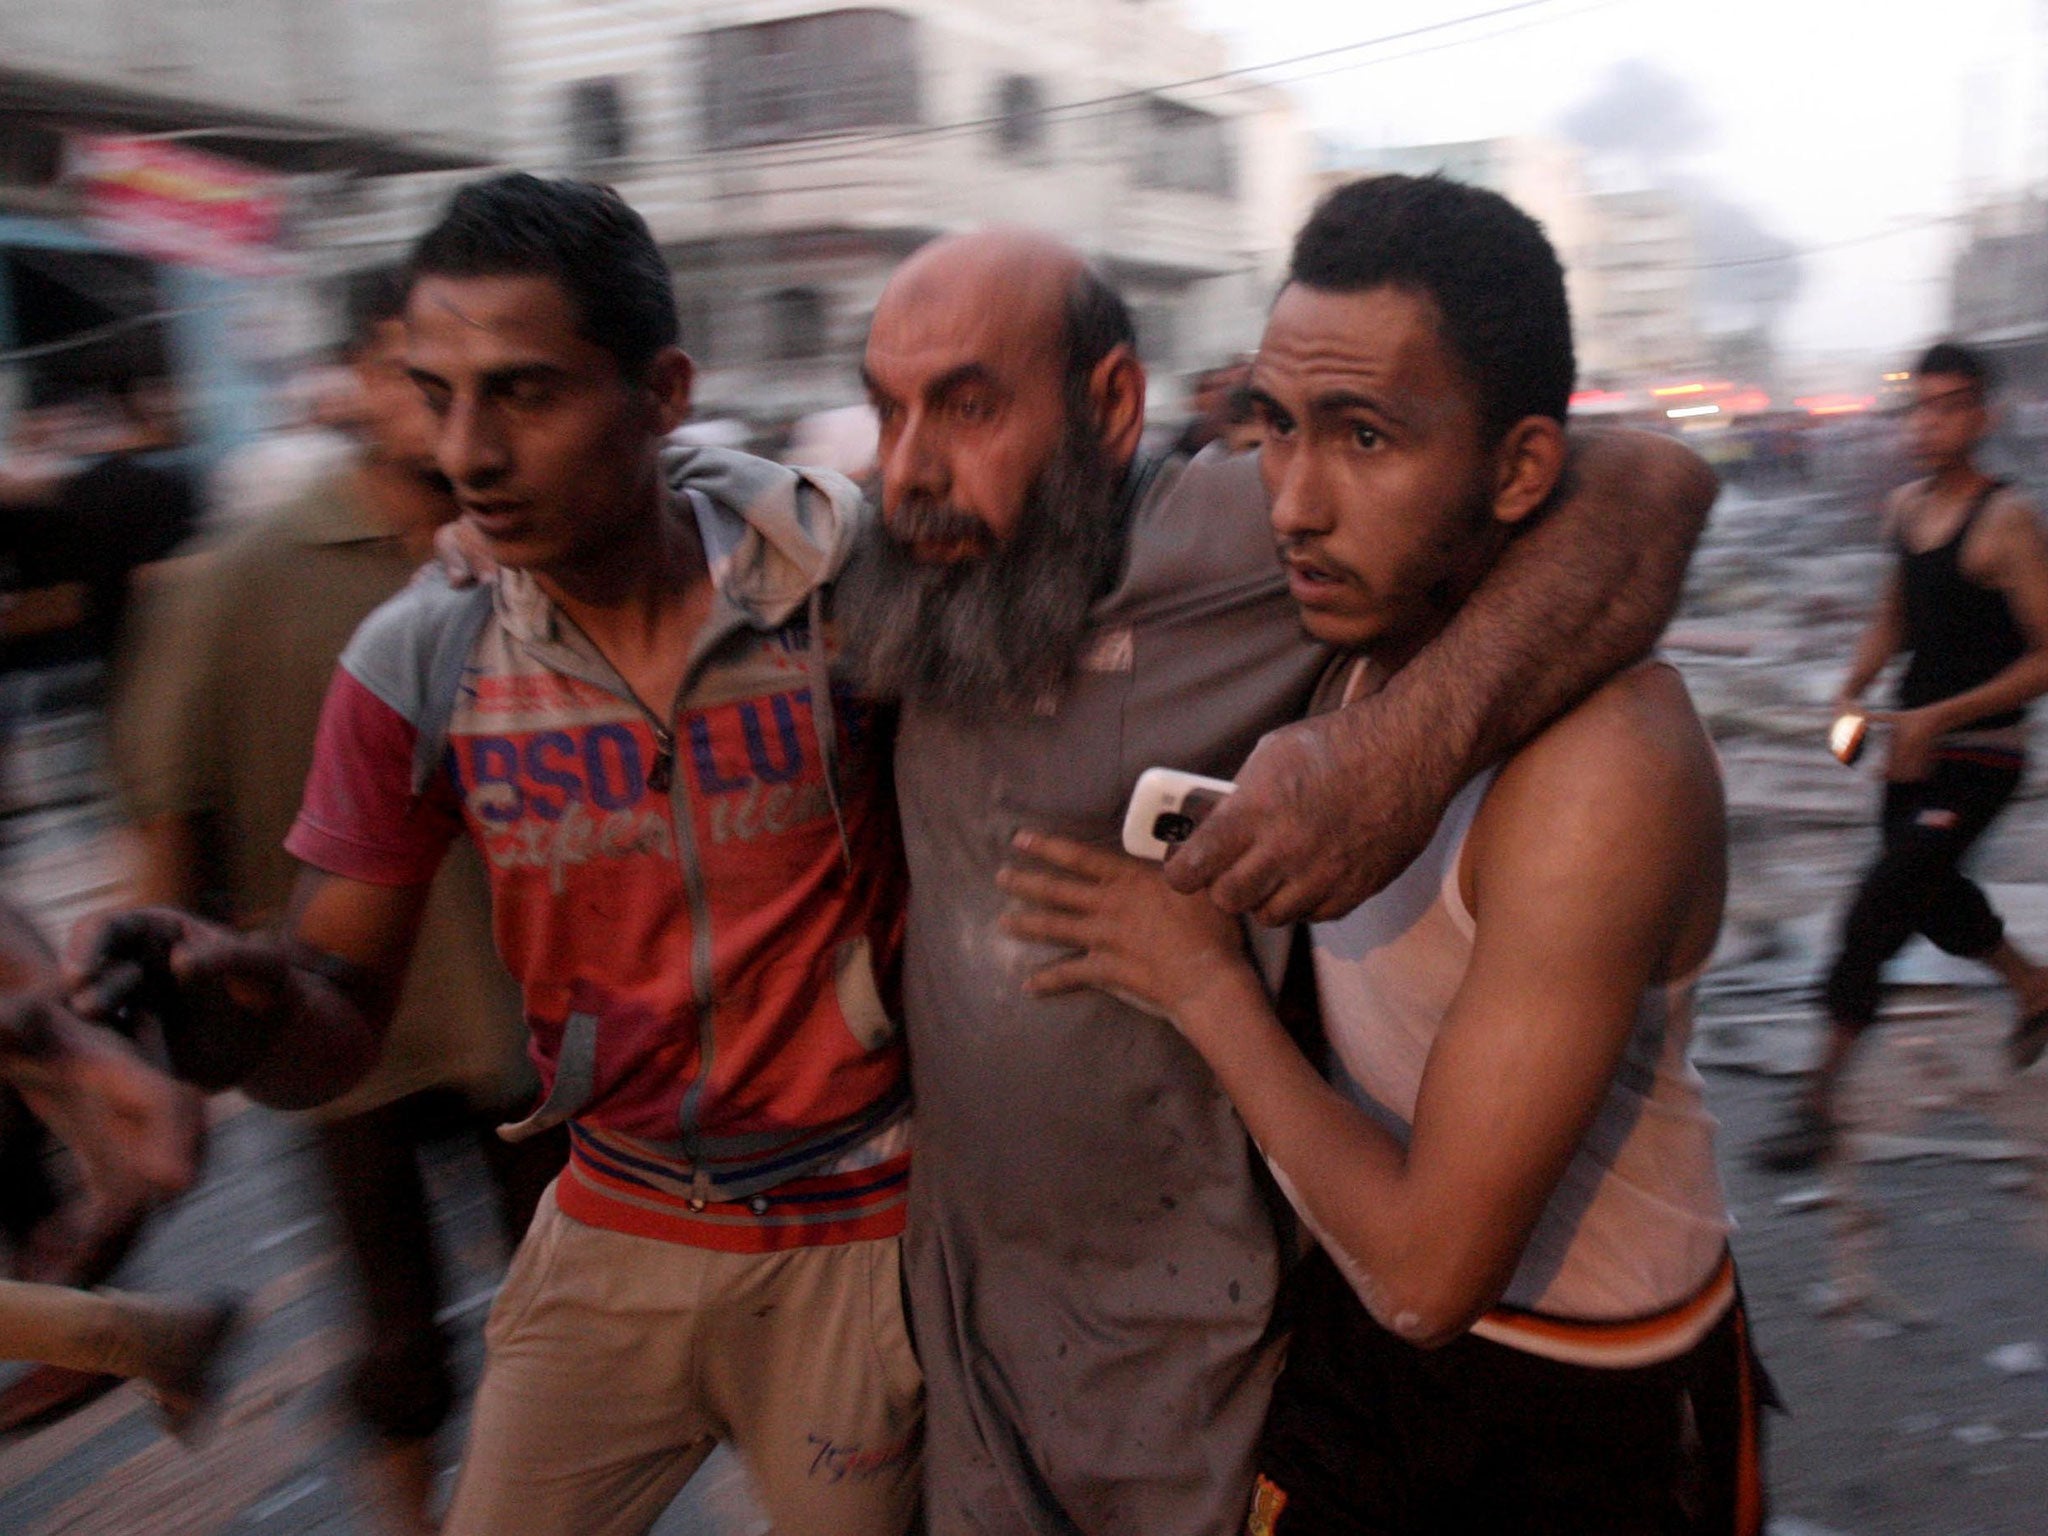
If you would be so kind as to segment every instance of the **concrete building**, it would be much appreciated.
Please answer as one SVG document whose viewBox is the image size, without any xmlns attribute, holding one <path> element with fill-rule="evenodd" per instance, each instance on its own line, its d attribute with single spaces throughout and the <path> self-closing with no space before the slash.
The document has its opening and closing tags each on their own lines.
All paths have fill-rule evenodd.
<svg viewBox="0 0 2048 1536">
<path fill-rule="evenodd" d="M 1596 192 L 1590 200 L 1594 240 L 1585 257 L 1585 306 L 1578 318 L 1579 369 L 1582 386 L 1609 388 L 1663 381 L 1698 370 L 1705 360 L 1694 287 L 1697 254 L 1690 213 L 1683 197 L 1661 188 Z"/>
<path fill-rule="evenodd" d="M 1700 366 L 1703 351 L 1692 279 L 1696 255 L 1690 216 L 1683 198 L 1659 189 L 1602 190 L 1594 183 L 1581 150 L 1562 140 L 1535 134 L 1443 143 L 1342 150 L 1332 153 L 1317 180 L 1323 190 L 1367 173 L 1438 174 L 1502 194 L 1540 222 L 1564 265 L 1573 319 L 1579 376 L 1583 386 L 1609 388 L 1661 381 Z"/>
<path fill-rule="evenodd" d="M 2048 200 L 2030 195 L 1983 203 L 1970 214 L 1966 241 L 1953 262 L 1950 293 L 1951 327 L 1956 334 L 1981 345 L 1998 357 L 2009 380 L 2029 395 L 2048 396 Z"/>
<path fill-rule="evenodd" d="M 1322 190 L 1374 172 L 1413 175 L 1437 174 L 1501 194 L 1540 222 L 1565 268 L 1579 351 L 1588 346 L 1587 324 L 1597 308 L 1595 259 L 1599 232 L 1578 149 L 1559 139 L 1531 134 L 1462 141 L 1337 152 L 1318 179 Z"/>
<path fill-rule="evenodd" d="M 137 162 L 133 188 L 171 217 L 187 212 L 196 229 L 241 175 L 278 217 L 262 239 L 288 255 L 292 228 L 361 179 L 484 164 L 500 131 L 490 0 L 435 0 L 430 4 L 357 3 L 353 0 L 0 0 L 0 363 L 0 429 L 11 408 L 77 388 L 105 372 L 167 372 L 181 381 L 205 442 L 221 447 L 260 427 L 275 377 L 309 341 L 302 294 L 309 264 L 278 260 L 270 280 L 210 267 L 202 255 L 180 261 L 94 217 L 76 170 L 94 139 L 116 138 Z"/>
<path fill-rule="evenodd" d="M 856 398 L 855 363 L 876 298 L 895 263 L 933 235 L 993 221 L 1029 222 L 1070 238 L 1100 262 L 1134 305 L 1147 362 L 1171 374 L 1248 346 L 1309 194 L 1308 142 L 1289 98 L 1272 88 L 1228 77 L 1221 43 L 1188 27 L 1170 0 L 892 0 L 891 5 L 834 7 L 811 0 L 494 0 L 502 118 L 497 158 L 540 172 L 583 174 L 612 182 L 648 216 L 676 271 L 686 342 L 700 364 L 699 411 L 773 420 Z M 444 188 L 429 180 L 331 210 L 326 234 L 347 246 L 393 246 L 416 229 Z"/>
</svg>

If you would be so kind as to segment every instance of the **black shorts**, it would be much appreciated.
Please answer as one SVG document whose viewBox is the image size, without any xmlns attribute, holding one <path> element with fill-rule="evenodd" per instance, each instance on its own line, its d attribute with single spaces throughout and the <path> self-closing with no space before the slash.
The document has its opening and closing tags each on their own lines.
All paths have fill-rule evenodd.
<svg viewBox="0 0 2048 1536">
<path fill-rule="evenodd" d="M 1754 1360 L 1739 1299 L 1707 1336 L 1680 1358 L 1644 1367 L 1609 1369 L 1557 1362 L 1470 1335 L 1432 1352 L 1408 1344 L 1377 1324 L 1320 1250 L 1305 1261 L 1293 1284 L 1294 1337 L 1259 1450 L 1260 1476 L 1249 1536 L 1522 1536 L 1704 1536 L 1755 1536 L 1763 1527 L 1759 1402 L 1770 1390 Z"/>
</svg>

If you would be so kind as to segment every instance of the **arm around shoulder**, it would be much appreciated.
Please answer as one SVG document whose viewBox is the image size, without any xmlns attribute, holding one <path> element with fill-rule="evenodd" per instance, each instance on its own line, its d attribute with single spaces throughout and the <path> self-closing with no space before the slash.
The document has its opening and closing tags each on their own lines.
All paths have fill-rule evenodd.
<svg viewBox="0 0 2048 1536">
<path fill-rule="evenodd" d="M 1240 791 L 1196 834 L 1167 876 L 1183 892 L 1209 885 L 1218 904 L 1276 923 L 1339 917 L 1389 882 L 1425 845 L 1452 798 L 1474 774 L 1502 757 L 1649 649 L 1675 610 L 1690 556 L 1718 487 L 1713 474 L 1690 449 L 1650 433 L 1606 431 L 1575 436 L 1568 482 L 1555 502 L 1518 536 L 1447 628 L 1374 696 L 1270 735 L 1240 774 Z"/>
</svg>

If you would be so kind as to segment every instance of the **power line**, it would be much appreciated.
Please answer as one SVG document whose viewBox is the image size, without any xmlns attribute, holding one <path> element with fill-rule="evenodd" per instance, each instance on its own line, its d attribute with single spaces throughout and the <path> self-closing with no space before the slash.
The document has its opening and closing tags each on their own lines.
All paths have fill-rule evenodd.
<svg viewBox="0 0 2048 1536">
<path fill-rule="evenodd" d="M 1891 227 L 1837 240 L 1793 248 L 1781 253 L 1689 264 L 1686 269 L 1695 271 L 1716 270 L 1771 264 L 1860 245 L 1964 221 L 1964 214 L 1930 216 L 1897 224 Z"/>
<path fill-rule="evenodd" d="M 1257 80 L 1234 85 L 1208 99 L 1217 99 L 1234 91 L 1252 89 L 1265 84 L 1289 85 L 1487 42 L 1526 31 L 1580 19 L 1622 5 L 1635 4 L 1638 0 L 1594 0 L 1577 10 L 1527 19 L 1470 37 L 1450 39 L 1369 59 L 1353 61 L 1270 80 Z"/>
<path fill-rule="evenodd" d="M 1273 83 L 1255 76 L 1322 61 L 1559 5 L 1562 0 L 1516 0 L 1508 4 L 1296 55 L 1074 101 L 999 114 L 851 135 L 833 135 L 830 144 L 813 147 L 796 144 L 763 147 L 772 151 L 746 162 L 747 169 L 772 169 L 791 164 L 810 165 L 863 157 L 882 147 L 958 136 L 1025 119 L 1085 121 L 1122 112 L 1159 96 L 1226 82 L 1245 82 L 1238 89 Z M 745 147 L 635 160 L 635 169 L 695 164 L 747 153 Z M 1423 52 L 1481 42 L 1515 29 L 1437 44 Z M 1344 68 L 1358 68 L 1413 55 L 1398 54 L 1386 59 L 1356 61 Z M 1594 10 L 1629 0 L 1601 0 Z"/>
</svg>

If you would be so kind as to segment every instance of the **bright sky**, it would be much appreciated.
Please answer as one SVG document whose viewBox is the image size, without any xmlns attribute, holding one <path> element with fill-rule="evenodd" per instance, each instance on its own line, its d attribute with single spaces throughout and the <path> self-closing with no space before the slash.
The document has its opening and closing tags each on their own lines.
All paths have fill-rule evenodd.
<svg viewBox="0 0 2048 1536">
<path fill-rule="evenodd" d="M 1560 0 L 1506 17 L 1281 73 L 1336 70 L 1294 85 L 1317 131 L 1366 144 L 1429 142 L 1551 129 L 1621 59 L 1643 58 L 1687 82 L 1714 128 L 1686 169 L 1750 208 L 1766 226 L 1802 247 L 1861 241 L 1806 257 L 1802 293 L 1780 327 L 1780 345 L 1802 352 L 1907 348 L 1944 325 L 1953 224 L 1872 239 L 1864 238 L 1960 210 L 1966 174 L 2011 190 L 2032 170 L 2048 177 L 2048 55 L 2036 43 L 2048 20 L 2048 0 L 1716 0 Z M 1505 0 L 1182 0 L 1192 20 L 1231 39 L 1233 64 L 1255 64 L 1493 9 Z M 1446 41 L 1501 35 L 1450 48 Z"/>
</svg>

